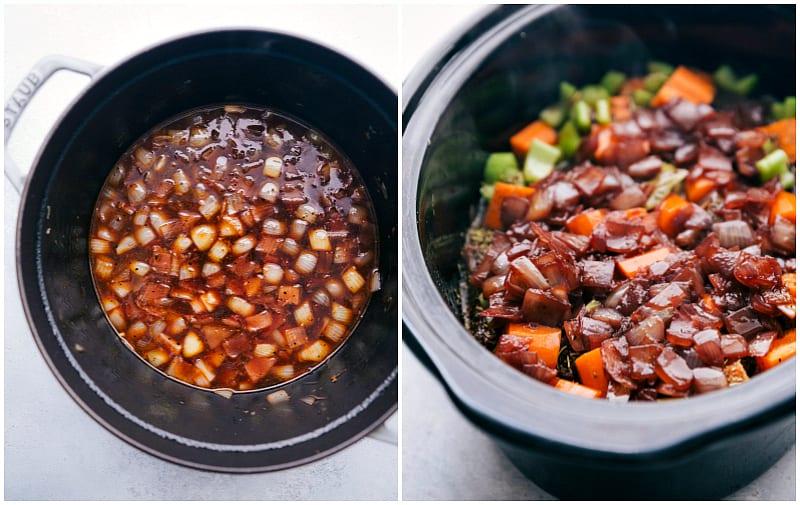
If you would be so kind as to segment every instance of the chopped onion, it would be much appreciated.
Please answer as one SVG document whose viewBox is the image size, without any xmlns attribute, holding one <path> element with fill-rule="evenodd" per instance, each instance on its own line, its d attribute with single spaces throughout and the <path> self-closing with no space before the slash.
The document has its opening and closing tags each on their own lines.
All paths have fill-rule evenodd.
<svg viewBox="0 0 800 505">
<path fill-rule="evenodd" d="M 127 193 L 128 199 L 130 203 L 138 203 L 142 201 L 146 198 L 147 194 L 146 188 L 142 182 L 138 181 L 128 184 Z"/>
<path fill-rule="evenodd" d="M 377 269 L 372 272 L 370 279 L 370 292 L 373 293 L 379 291 L 381 288 L 381 278 L 380 273 Z"/>
<path fill-rule="evenodd" d="M 209 250 L 208 254 L 208 258 L 215 262 L 220 262 L 228 253 L 230 249 L 226 243 L 221 240 L 217 240 L 212 246 Z M 205 274 L 205 266 L 204 268 L 204 276 Z"/>
<path fill-rule="evenodd" d="M 319 362 L 327 355 L 330 349 L 329 345 L 322 340 L 317 340 L 300 351 L 297 355 L 298 359 L 302 361 L 313 362 Z"/>
<path fill-rule="evenodd" d="M 322 333 L 324 336 L 333 342 L 336 343 L 340 342 L 344 337 L 346 335 L 347 329 L 344 325 L 338 322 L 330 319 L 324 327 Z"/>
<path fill-rule="evenodd" d="M 327 234 L 326 230 L 322 229 L 316 229 L 309 232 L 309 241 L 310 245 L 313 250 L 322 251 L 331 251 L 331 244 Z"/>
<path fill-rule="evenodd" d="M 198 359 L 193 362 L 195 366 L 209 383 L 216 377 L 216 373 L 211 365 L 207 363 L 202 359 Z"/>
<path fill-rule="evenodd" d="M 180 253 L 185 252 L 192 244 L 192 240 L 185 234 L 182 234 L 178 236 L 173 244 L 173 251 Z"/>
<path fill-rule="evenodd" d="M 98 256 L 95 261 L 95 268 L 94 272 L 97 277 L 101 279 L 106 279 L 110 278 L 113 273 L 114 267 L 115 266 L 114 261 L 109 258 L 105 256 Z"/>
<path fill-rule="evenodd" d="M 312 296 L 312 301 L 318 305 L 323 306 L 328 306 L 331 302 L 330 298 L 327 293 L 322 289 L 318 289 Z"/>
<path fill-rule="evenodd" d="M 267 343 L 260 343 L 255 346 L 253 351 L 253 355 L 257 357 L 270 357 L 274 355 L 277 349 L 275 345 Z"/>
<path fill-rule="evenodd" d="M 233 296 L 228 299 L 227 307 L 233 312 L 239 315 L 244 317 L 248 317 L 253 315 L 255 311 L 255 306 L 251 304 L 243 298 L 237 296 Z"/>
<path fill-rule="evenodd" d="M 150 271 L 150 267 L 147 263 L 140 261 L 132 261 L 129 266 L 130 270 L 135 274 L 141 276 L 145 276 Z"/>
<path fill-rule="evenodd" d="M 313 325 L 314 320 L 313 313 L 309 302 L 306 301 L 296 307 L 294 311 L 294 318 L 297 323 L 301 326 L 305 327 Z"/>
<path fill-rule="evenodd" d="M 235 241 L 232 247 L 233 253 L 238 256 L 248 252 L 255 247 L 256 243 L 256 239 L 251 235 L 247 235 L 242 237 Z"/>
<path fill-rule="evenodd" d="M 175 183 L 175 192 L 182 195 L 188 193 L 191 187 L 191 184 L 188 178 L 182 169 L 177 169 L 173 175 L 173 179 Z"/>
<path fill-rule="evenodd" d="M 89 249 L 91 253 L 98 254 L 106 254 L 110 253 L 112 249 L 109 241 L 97 238 L 93 238 L 89 240 Z"/>
<path fill-rule="evenodd" d="M 136 321 L 131 324 L 125 332 L 125 336 L 127 339 L 136 338 L 146 335 L 148 330 L 147 326 L 144 322 L 140 321 Z M 111 310 L 110 308 L 105 310 Z"/>
<path fill-rule="evenodd" d="M 222 267 L 217 263 L 207 262 L 203 264 L 201 273 L 205 277 L 209 277 L 221 271 Z"/>
<path fill-rule="evenodd" d="M 219 234 L 223 237 L 238 236 L 244 234 L 244 228 L 239 218 L 228 215 L 223 215 L 220 220 L 219 229 Z"/>
<path fill-rule="evenodd" d="M 210 131 L 206 128 L 198 127 L 194 127 L 190 129 L 189 140 L 188 138 L 189 144 L 193 147 L 203 147 L 211 142 L 211 135 Z"/>
<path fill-rule="evenodd" d="M 355 267 L 351 266 L 351 267 L 344 271 L 342 275 L 342 279 L 347 287 L 351 293 L 355 293 L 361 289 L 365 284 L 365 280 L 361 274 L 357 271 Z"/>
<path fill-rule="evenodd" d="M 173 335 L 177 335 L 183 332 L 188 326 L 186 320 L 182 317 L 175 317 L 171 319 L 166 329 L 169 333 Z"/>
<path fill-rule="evenodd" d="M 149 226 L 143 226 L 136 229 L 135 234 L 136 239 L 139 244 L 143 246 L 148 244 L 153 241 L 156 237 L 156 233 Z"/>
<path fill-rule="evenodd" d="M 271 203 L 275 203 L 277 201 L 279 194 L 279 188 L 275 183 L 271 182 L 264 183 L 259 192 L 259 197 Z"/>
<path fill-rule="evenodd" d="M 300 240 L 304 237 L 309 224 L 309 223 L 303 220 L 299 219 L 294 219 L 290 225 L 289 236 L 296 240 Z"/>
<path fill-rule="evenodd" d="M 182 345 L 182 353 L 184 357 L 189 358 L 193 357 L 201 353 L 204 349 L 204 343 L 197 333 L 190 331 L 184 337 Z"/>
<path fill-rule="evenodd" d="M 727 387 L 728 383 L 723 371 L 717 368 L 705 367 L 699 367 L 692 370 L 693 377 L 694 391 L 699 394 L 706 393 L 715 390 Z"/>
<path fill-rule="evenodd" d="M 197 268 L 193 265 L 188 263 L 184 263 L 180 268 L 179 273 L 179 279 L 182 280 L 194 278 L 198 276 Z"/>
<path fill-rule="evenodd" d="M 313 224 L 316 220 L 319 214 L 318 210 L 314 206 L 310 204 L 306 203 L 299 206 L 298 207 L 295 213 L 296 217 L 306 221 L 309 223 Z"/>
<path fill-rule="evenodd" d="M 270 312 L 266 310 L 261 312 L 247 317 L 245 319 L 246 328 L 251 331 L 257 331 L 262 330 L 268 327 L 272 324 L 272 318 Z"/>
<path fill-rule="evenodd" d="M 353 315 L 353 311 L 349 308 L 345 306 L 338 303 L 334 302 L 331 309 L 331 317 L 335 320 L 340 322 L 348 326 L 352 321 Z"/>
<path fill-rule="evenodd" d="M 332 297 L 337 299 L 342 297 L 345 293 L 344 291 L 344 287 L 338 280 L 334 279 L 329 279 L 325 284 L 325 288 Z"/>
<path fill-rule="evenodd" d="M 111 280 L 111 288 L 114 293 L 120 298 L 124 298 L 130 293 L 131 289 L 131 284 L 126 280 Z"/>
<path fill-rule="evenodd" d="M 198 210 L 206 219 L 209 219 L 215 215 L 221 208 L 221 204 L 218 199 L 214 194 L 210 194 L 201 201 Z"/>
<path fill-rule="evenodd" d="M 301 346 L 307 342 L 308 338 L 304 327 L 298 326 L 299 327 L 288 328 L 283 332 L 286 343 L 287 346 L 292 349 L 295 349 Z"/>
<path fill-rule="evenodd" d="M 318 259 L 316 255 L 312 253 L 308 252 L 304 252 L 298 256 L 295 264 L 295 268 L 299 273 L 304 274 L 308 274 L 312 272 L 316 267 Z"/>
<path fill-rule="evenodd" d="M 215 291 L 211 290 L 201 294 L 199 298 L 205 307 L 207 311 L 212 312 L 221 302 L 221 300 Z"/>
<path fill-rule="evenodd" d="M 208 250 L 212 245 L 216 239 L 217 233 L 216 229 L 212 225 L 202 224 L 194 227 L 190 233 L 192 241 L 199 250 L 204 251 Z"/>
<path fill-rule="evenodd" d="M 290 238 L 286 238 L 281 245 L 281 251 L 291 256 L 297 255 L 300 251 L 300 245 L 295 240 Z"/>
<path fill-rule="evenodd" d="M 281 221 L 274 219 L 266 219 L 263 223 L 262 227 L 265 234 L 277 236 L 281 236 L 286 234 L 286 225 Z"/>
<path fill-rule="evenodd" d="M 277 285 L 282 281 L 284 274 L 284 270 L 279 264 L 273 263 L 264 263 L 263 270 L 264 280 L 269 284 Z"/>
<path fill-rule="evenodd" d="M 152 165 L 154 160 L 154 156 L 153 152 L 147 150 L 142 147 L 140 147 L 135 150 L 134 155 L 136 159 L 142 166 L 146 168 Z"/>
<path fill-rule="evenodd" d="M 160 367 L 169 361 L 170 357 L 169 353 L 162 348 L 159 347 L 148 351 L 144 354 L 146 359 L 152 366 L 156 367 Z"/>
<path fill-rule="evenodd" d="M 753 244 L 755 238 L 749 225 L 744 220 L 734 220 L 716 223 L 712 225 L 713 231 L 717 234 L 721 246 L 727 248 L 739 247 L 741 248 Z"/>
<path fill-rule="evenodd" d="M 295 373 L 293 365 L 283 365 L 279 366 L 272 367 L 272 372 L 277 378 L 285 380 L 292 379 L 295 375 Z M 277 394 L 282 393 L 286 395 L 286 399 L 288 399 L 288 394 L 283 390 L 278 392 L 270 394 L 268 397 L 271 403 L 279 402 L 280 401 L 284 401 L 283 396 Z M 273 395 L 278 395 L 278 396 L 272 399 Z"/>
<path fill-rule="evenodd" d="M 119 331 L 121 332 L 125 330 L 127 325 L 125 317 L 123 312 L 120 308 L 116 308 L 108 313 L 108 317 L 113 326 Z"/>
<path fill-rule="evenodd" d="M 273 156 L 265 159 L 264 161 L 263 174 L 268 177 L 277 178 L 281 175 L 282 171 L 283 161 L 280 157 Z"/>
</svg>

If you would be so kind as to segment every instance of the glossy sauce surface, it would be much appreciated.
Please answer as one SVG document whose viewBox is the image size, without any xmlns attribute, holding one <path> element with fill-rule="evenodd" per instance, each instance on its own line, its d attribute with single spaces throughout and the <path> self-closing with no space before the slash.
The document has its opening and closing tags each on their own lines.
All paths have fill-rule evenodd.
<svg viewBox="0 0 800 505">
<path fill-rule="evenodd" d="M 93 280 L 104 311 L 124 342 L 151 365 L 179 380 L 202 388 L 257 389 L 291 380 L 319 364 L 344 342 L 365 310 L 371 292 L 381 288 L 377 270 L 377 233 L 371 200 L 354 166 L 319 133 L 278 112 L 236 105 L 191 111 L 146 134 L 122 156 L 103 186 L 93 215 L 89 248 Z"/>
</svg>

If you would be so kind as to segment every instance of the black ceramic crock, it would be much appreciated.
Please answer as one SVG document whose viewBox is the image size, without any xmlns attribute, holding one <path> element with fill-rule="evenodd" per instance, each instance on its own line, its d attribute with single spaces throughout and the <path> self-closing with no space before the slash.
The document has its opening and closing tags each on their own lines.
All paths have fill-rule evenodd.
<svg viewBox="0 0 800 505">
<path fill-rule="evenodd" d="M 500 6 L 489 9 L 427 57 L 407 79 L 403 89 L 403 301 L 404 340 L 438 377 L 461 412 L 493 438 L 525 476 L 556 497 L 575 499 L 704 499 L 723 497 L 744 485 L 773 464 L 795 442 L 795 360 L 753 378 L 741 386 L 680 401 L 624 404 L 573 397 L 526 377 L 494 357 L 463 328 L 456 294 L 457 266 L 466 228 L 473 218 L 484 161 L 491 150 L 507 150 L 507 138 L 557 98 L 559 82 L 594 83 L 611 68 L 633 75 L 646 73 L 646 61 L 660 60 L 713 70 L 722 63 L 762 76 L 758 90 L 779 97 L 795 94 L 795 6 Z"/>
<path fill-rule="evenodd" d="M 353 61 L 323 46 L 290 35 L 256 30 L 222 30 L 189 35 L 154 46 L 105 71 L 71 59 L 50 58 L 35 66 L 6 106 L 6 139 L 24 104 L 53 71 L 63 68 L 95 75 L 89 87 L 69 106 L 43 144 L 24 187 L 17 231 L 17 274 L 25 312 L 42 355 L 67 392 L 99 423 L 129 443 L 161 458 L 196 468 L 232 472 L 253 472 L 279 469 L 315 460 L 342 448 L 370 432 L 397 409 L 397 96 L 387 85 Z M 372 296 L 367 312 L 347 342 L 325 363 L 299 379 L 264 391 L 237 393 L 230 398 L 179 383 L 152 369 L 121 343 L 100 308 L 90 277 L 87 244 L 90 217 L 101 185 L 119 156 L 142 134 L 176 114 L 202 106 L 228 103 L 254 104 L 288 113 L 327 135 L 353 161 L 370 192 L 378 216 L 382 289 Z M 289 398 L 277 403 L 267 402 L 267 395 L 283 389 Z"/>
</svg>

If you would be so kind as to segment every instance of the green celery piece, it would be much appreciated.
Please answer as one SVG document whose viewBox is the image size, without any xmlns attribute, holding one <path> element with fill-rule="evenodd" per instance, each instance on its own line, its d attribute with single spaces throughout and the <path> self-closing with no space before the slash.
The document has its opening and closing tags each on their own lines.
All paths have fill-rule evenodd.
<svg viewBox="0 0 800 505">
<path fill-rule="evenodd" d="M 564 108 L 561 104 L 557 104 L 548 107 L 541 111 L 539 117 L 543 122 L 554 128 L 558 128 L 565 119 L 565 112 Z"/>
<path fill-rule="evenodd" d="M 714 83 L 723 89 L 728 90 L 732 90 L 735 86 L 737 78 L 731 67 L 727 65 L 722 65 L 713 73 L 712 78 Z"/>
<path fill-rule="evenodd" d="M 581 138 L 573 122 L 566 122 L 559 132 L 558 141 L 559 147 L 565 157 L 571 157 L 577 150 L 581 142 Z"/>
<path fill-rule="evenodd" d="M 761 159 L 756 162 L 756 166 L 759 172 L 761 182 L 766 182 L 788 171 L 788 156 L 782 149 L 776 149 Z"/>
<path fill-rule="evenodd" d="M 525 183 L 537 182 L 547 176 L 554 170 L 555 164 L 561 155 L 561 150 L 558 148 L 545 143 L 538 139 L 534 139 L 530 147 L 526 157 L 523 172 Z"/>
<path fill-rule="evenodd" d="M 666 74 L 659 72 L 655 72 L 647 75 L 644 79 L 644 88 L 648 91 L 655 94 L 667 80 L 669 76 Z"/>
<path fill-rule="evenodd" d="M 688 174 L 688 170 L 684 169 L 678 169 L 669 163 L 663 163 L 661 172 L 649 183 L 655 187 L 645 204 L 646 210 L 652 210 L 668 196 L 675 188 L 681 184 Z"/>
<path fill-rule="evenodd" d="M 609 98 L 609 93 L 604 87 L 596 85 L 590 85 L 582 88 L 580 92 L 581 94 L 581 99 L 588 103 L 590 106 L 594 106 L 598 100 L 605 99 Z"/>
<path fill-rule="evenodd" d="M 738 95 L 745 96 L 750 94 L 757 84 L 759 79 L 757 74 L 749 74 L 741 78 L 735 83 L 733 89 L 730 90 Z"/>
<path fill-rule="evenodd" d="M 502 179 L 506 172 L 519 172 L 519 167 L 516 156 L 511 152 L 496 152 L 489 155 L 486 162 L 484 172 L 484 181 L 492 184 Z"/>
<path fill-rule="evenodd" d="M 591 110 L 589 104 L 581 99 L 573 105 L 572 116 L 579 131 L 587 132 L 591 127 Z"/>
<path fill-rule="evenodd" d="M 656 61 L 649 61 L 647 67 L 648 73 L 661 73 L 666 75 L 670 75 L 674 70 L 674 66 L 664 62 Z"/>
<path fill-rule="evenodd" d="M 599 301 L 594 299 L 585 305 L 585 307 L 586 311 L 590 314 L 596 310 L 596 309 L 601 307 L 602 305 L 603 304 Z"/>
<path fill-rule="evenodd" d="M 609 99 L 603 99 L 597 101 L 596 106 L 596 118 L 598 123 L 604 125 L 611 123 L 611 114 L 610 103 Z"/>
<path fill-rule="evenodd" d="M 480 188 L 480 192 L 483 198 L 487 200 L 491 200 L 493 196 L 495 189 L 494 184 L 483 183 Z"/>
<path fill-rule="evenodd" d="M 573 97 L 577 91 L 576 87 L 570 83 L 563 80 L 560 84 L 560 99 L 565 102 L 570 101 Z"/>
<path fill-rule="evenodd" d="M 519 185 L 523 185 L 523 176 L 522 171 L 518 169 L 508 170 L 501 175 L 499 182 L 503 182 L 508 184 Z"/>
<path fill-rule="evenodd" d="M 653 98 L 654 94 L 644 89 L 638 89 L 634 90 L 632 96 L 635 104 L 639 106 L 648 106 Z"/>
<path fill-rule="evenodd" d="M 780 182 L 784 189 L 791 190 L 795 183 L 795 177 L 794 173 L 789 170 L 780 175 L 779 178 Z"/>
<path fill-rule="evenodd" d="M 787 96 L 784 101 L 784 118 L 791 118 L 796 117 L 796 96 Z"/>
<path fill-rule="evenodd" d="M 771 113 L 774 119 L 777 120 L 784 119 L 786 116 L 785 104 L 780 102 L 774 102 L 771 106 Z"/>
<path fill-rule="evenodd" d="M 769 138 L 767 138 L 767 139 L 762 146 L 762 148 L 765 154 L 768 154 L 772 152 L 777 149 L 777 146 L 773 140 Z"/>
<path fill-rule="evenodd" d="M 626 74 L 612 70 L 606 73 L 600 81 L 600 85 L 607 90 L 610 95 L 616 95 L 622 87 L 626 79 Z"/>
</svg>

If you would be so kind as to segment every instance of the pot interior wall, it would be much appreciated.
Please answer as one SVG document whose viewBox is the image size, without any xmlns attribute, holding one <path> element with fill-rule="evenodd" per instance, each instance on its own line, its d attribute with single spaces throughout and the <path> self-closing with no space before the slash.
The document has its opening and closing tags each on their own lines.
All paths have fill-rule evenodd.
<svg viewBox="0 0 800 505">
<path fill-rule="evenodd" d="M 218 32 L 179 40 L 138 55 L 100 78 L 66 114 L 41 153 L 26 194 L 19 232 L 20 278 L 28 298 L 29 314 L 37 329 L 41 347 L 70 389 L 112 428 L 164 454 L 186 460 L 236 468 L 286 464 L 325 451 L 370 428 L 396 406 L 397 327 L 397 196 L 396 95 L 368 73 L 327 49 L 288 37 L 254 32 Z M 123 346 L 102 313 L 92 286 L 88 265 L 87 236 L 93 206 L 105 177 L 123 152 L 143 133 L 174 115 L 196 107 L 229 103 L 244 103 L 272 108 L 291 114 L 327 135 L 353 161 L 373 197 L 380 233 L 380 268 L 384 288 L 373 296 L 365 316 L 347 343 L 323 366 L 284 387 L 291 400 L 274 406 L 264 400 L 268 392 L 237 394 L 230 399 L 180 384 L 153 370 Z M 252 459 L 207 444 L 235 444 L 241 452 L 281 448 L 309 441 L 313 447 L 268 458 Z M 172 440 L 180 440 L 182 456 L 175 456 Z M 320 444 L 316 438 L 329 430 L 328 441 Z"/>
<path fill-rule="evenodd" d="M 464 242 L 464 231 L 474 218 L 484 161 L 491 151 L 509 151 L 508 137 L 537 117 L 540 110 L 558 100 L 559 82 L 566 81 L 579 85 L 598 82 L 606 71 L 613 69 L 632 75 L 645 75 L 647 61 L 656 60 L 696 67 L 712 73 L 720 64 L 729 64 L 740 74 L 755 72 L 761 77 L 757 92 L 780 97 L 795 94 L 795 40 L 794 10 L 790 7 L 686 6 L 562 6 L 542 16 L 538 10 L 519 11 L 520 15 L 531 20 L 506 38 L 478 67 L 457 92 L 437 124 L 421 169 L 417 199 L 420 242 L 428 269 L 454 314 L 460 318 L 461 310 L 457 290 L 457 259 Z"/>
</svg>

